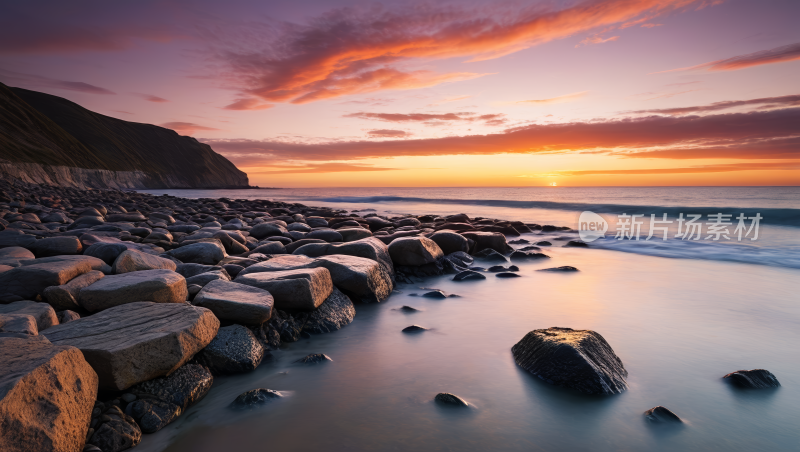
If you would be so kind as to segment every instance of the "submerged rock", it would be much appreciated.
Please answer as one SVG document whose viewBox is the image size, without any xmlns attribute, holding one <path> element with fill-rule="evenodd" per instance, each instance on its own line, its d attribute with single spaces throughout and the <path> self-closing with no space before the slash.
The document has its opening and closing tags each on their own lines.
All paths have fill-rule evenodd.
<svg viewBox="0 0 800 452">
<path fill-rule="evenodd" d="M 555 267 L 536 270 L 538 271 L 559 272 L 575 272 L 580 271 L 576 268 L 571 266 L 562 266 L 558 267 Z"/>
<path fill-rule="evenodd" d="M 485 249 L 474 254 L 475 259 L 485 262 L 502 262 L 504 263 L 508 261 L 503 255 L 492 249 Z"/>
<path fill-rule="evenodd" d="M 95 425 L 95 431 L 90 438 L 89 442 L 104 452 L 120 452 L 131 448 L 139 444 L 141 440 L 142 432 L 140 428 L 132 417 L 122 412 L 119 407 L 112 405 L 109 409 L 105 411 L 99 419 L 103 423 Z"/>
<path fill-rule="evenodd" d="M 207 367 L 213 375 L 235 374 L 255 370 L 262 361 L 264 354 L 264 348 L 252 332 L 244 326 L 235 324 L 220 329 L 215 337 L 196 357 L 197 362 Z"/>
<path fill-rule="evenodd" d="M 451 393 L 440 393 L 435 396 L 434 400 L 439 403 L 451 406 L 460 407 L 469 407 L 469 403 L 464 400 L 458 396 Z"/>
<path fill-rule="evenodd" d="M 418 325 L 412 325 L 403 329 L 402 332 L 409 333 L 419 332 L 426 331 L 429 329 Z"/>
<path fill-rule="evenodd" d="M 656 406 L 644 412 L 644 415 L 649 422 L 654 423 L 682 423 L 682 420 L 670 410 L 665 407 L 661 406 Z"/>
<path fill-rule="evenodd" d="M 405 305 L 399 309 L 402 311 L 407 312 L 419 312 L 419 310 L 415 308 Z"/>
<path fill-rule="evenodd" d="M 303 333 L 319 334 L 332 332 L 338 330 L 352 322 L 356 313 L 355 308 L 349 297 L 333 286 L 330 296 L 315 310 L 308 315 L 302 329 Z"/>
<path fill-rule="evenodd" d="M 453 281 L 481 280 L 486 279 L 485 275 L 482 274 L 475 271 L 470 270 L 466 270 L 457 274 L 453 277 Z"/>
<path fill-rule="evenodd" d="M 318 353 L 310 354 L 294 362 L 308 364 L 316 364 L 328 361 L 333 361 L 330 357 L 324 354 Z"/>
<path fill-rule="evenodd" d="M 443 291 L 439 290 L 432 290 L 422 295 L 422 297 L 439 299 L 443 299 L 447 298 L 447 296 Z"/>
<path fill-rule="evenodd" d="M 751 370 L 741 370 L 730 373 L 722 377 L 735 385 L 744 388 L 758 389 L 778 387 L 781 386 L 774 374 L 767 370 L 763 369 L 755 369 Z"/>
<path fill-rule="evenodd" d="M 563 246 L 566 247 L 590 247 L 587 243 L 580 240 L 570 240 Z"/>
<path fill-rule="evenodd" d="M 262 405 L 272 400 L 284 397 L 280 392 L 271 389 L 259 388 L 241 394 L 232 402 L 231 406 L 238 408 L 250 408 Z"/>
<path fill-rule="evenodd" d="M 496 274 L 496 277 L 501 278 L 515 278 L 520 277 L 522 276 L 517 273 L 509 272 L 502 272 Z"/>
<path fill-rule="evenodd" d="M 625 378 L 628 374 L 621 361 L 610 346 L 599 333 L 589 330 L 575 330 L 568 328 L 553 327 L 531 331 L 520 341 L 512 347 L 511 351 L 517 364 L 534 375 L 551 384 L 571 388 L 587 394 L 613 394 L 620 393 L 628 388 Z"/>
</svg>

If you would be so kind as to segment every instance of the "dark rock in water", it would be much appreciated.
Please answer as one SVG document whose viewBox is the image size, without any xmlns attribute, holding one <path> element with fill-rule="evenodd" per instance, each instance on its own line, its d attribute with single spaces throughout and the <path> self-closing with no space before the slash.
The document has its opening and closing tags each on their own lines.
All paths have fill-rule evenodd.
<svg viewBox="0 0 800 452">
<path fill-rule="evenodd" d="M 496 277 L 501 278 L 513 278 L 520 277 L 522 276 L 517 273 L 507 272 L 496 273 Z"/>
<path fill-rule="evenodd" d="M 446 255 L 441 258 L 441 262 L 443 269 L 446 273 L 456 273 L 467 270 L 474 260 L 470 255 L 462 251 L 451 253 Z"/>
<path fill-rule="evenodd" d="M 520 268 L 515 265 L 511 265 L 508 267 L 508 271 L 513 272 L 518 272 Z"/>
<path fill-rule="evenodd" d="M 514 251 L 510 256 L 511 261 L 519 261 L 532 260 L 539 259 L 548 258 L 550 257 L 542 253 L 535 253 L 520 251 Z"/>
<path fill-rule="evenodd" d="M 415 308 L 405 305 L 399 309 L 402 311 L 407 312 L 419 312 L 419 310 Z"/>
<path fill-rule="evenodd" d="M 220 329 L 215 337 L 195 358 L 199 364 L 206 366 L 213 375 L 233 374 L 252 371 L 261 363 L 265 351 L 255 335 L 246 327 L 234 324 Z"/>
<path fill-rule="evenodd" d="M 326 300 L 315 310 L 309 314 L 301 331 L 315 334 L 319 334 L 332 332 L 338 330 L 352 322 L 356 313 L 355 308 L 350 298 L 333 286 L 333 290 Z"/>
<path fill-rule="evenodd" d="M 469 270 L 476 271 L 483 271 L 487 270 L 483 267 L 475 266 L 471 266 L 473 267 L 469 267 Z"/>
<path fill-rule="evenodd" d="M 488 248 L 474 254 L 475 259 L 485 262 L 507 262 L 507 259 L 503 255 L 492 249 L 488 249 Z"/>
<path fill-rule="evenodd" d="M 117 452 L 126 450 L 139 444 L 141 440 L 142 431 L 133 418 L 125 414 L 116 406 L 112 406 L 104 412 L 100 418 L 103 423 L 95 425 L 95 431 L 89 439 L 89 443 L 99 448 L 104 452 Z"/>
<path fill-rule="evenodd" d="M 167 377 L 161 377 L 137 384 L 129 388 L 128 392 L 137 396 L 137 400 L 127 406 L 125 412 L 136 420 L 144 433 L 154 433 L 169 424 L 186 411 L 189 407 L 205 397 L 213 383 L 213 377 L 209 370 L 199 364 L 186 364 Z"/>
<path fill-rule="evenodd" d="M 238 408 L 251 408 L 260 406 L 272 400 L 284 397 L 280 392 L 271 389 L 259 388 L 241 394 L 232 402 L 231 406 Z"/>
<path fill-rule="evenodd" d="M 542 249 L 537 246 L 529 245 L 531 246 L 526 246 L 522 248 L 519 249 L 519 251 L 542 251 L 540 250 Z"/>
<path fill-rule="evenodd" d="M 475 271 L 468 270 L 457 274 L 453 277 L 453 281 L 481 280 L 486 279 L 484 275 Z"/>
<path fill-rule="evenodd" d="M 548 241 L 538 241 L 540 242 L 535 243 L 535 245 L 540 246 L 552 246 L 552 243 Z"/>
<path fill-rule="evenodd" d="M 628 388 L 625 378 L 628 374 L 621 361 L 610 346 L 600 334 L 590 330 L 575 330 L 568 328 L 553 327 L 531 331 L 511 349 L 517 364 L 534 375 L 551 384 L 571 388 L 587 394 L 613 394 L 620 393 Z"/>
<path fill-rule="evenodd" d="M 469 407 L 469 403 L 464 400 L 458 396 L 450 393 L 440 393 L 436 395 L 434 400 L 439 403 L 451 406 L 460 407 Z"/>
<path fill-rule="evenodd" d="M 566 247 L 590 247 L 587 243 L 580 240 L 571 240 L 564 245 Z"/>
<path fill-rule="evenodd" d="M 403 329 L 402 332 L 409 333 L 416 332 L 420 332 L 428 330 L 428 329 L 418 325 L 412 325 Z"/>
<path fill-rule="evenodd" d="M 682 423 L 682 420 L 670 410 L 665 407 L 661 406 L 657 406 L 644 412 L 644 415 L 649 422 L 654 423 Z"/>
<path fill-rule="evenodd" d="M 486 271 L 491 272 L 502 272 L 507 270 L 508 269 L 504 266 L 500 265 L 495 265 L 497 266 L 492 266 L 487 269 Z"/>
<path fill-rule="evenodd" d="M 518 239 L 507 242 L 510 244 L 525 244 L 530 243 L 528 240 L 524 239 Z"/>
<path fill-rule="evenodd" d="M 332 361 L 332 359 L 326 355 L 319 353 L 314 354 L 310 354 L 294 362 L 308 364 L 316 364 L 328 361 Z"/>
<path fill-rule="evenodd" d="M 575 272 L 580 271 L 576 268 L 571 266 L 561 266 L 559 267 L 540 269 L 536 271 L 560 272 Z"/>
<path fill-rule="evenodd" d="M 434 290 L 421 295 L 424 297 L 429 298 L 442 299 L 447 298 L 447 296 L 443 291 L 439 290 Z"/>
<path fill-rule="evenodd" d="M 778 387 L 781 386 L 774 374 L 767 370 L 763 369 L 755 369 L 751 370 L 741 370 L 730 373 L 722 377 L 735 385 L 744 388 L 758 389 Z"/>
</svg>

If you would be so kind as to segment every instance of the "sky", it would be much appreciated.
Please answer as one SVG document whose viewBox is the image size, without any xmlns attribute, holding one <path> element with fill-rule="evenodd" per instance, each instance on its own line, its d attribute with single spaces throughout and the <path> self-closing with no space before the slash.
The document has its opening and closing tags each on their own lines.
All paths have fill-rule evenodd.
<svg viewBox="0 0 800 452">
<path fill-rule="evenodd" d="M 139 2 L 0 0 L 0 83 L 61 96 L 98 113 L 129 121 L 160 125 L 205 142 L 248 174 L 251 184 L 264 187 L 607 186 L 800 185 L 800 3 L 796 0 L 681 0 L 380 2 L 335 0 L 255 1 L 160 0 Z"/>
</svg>

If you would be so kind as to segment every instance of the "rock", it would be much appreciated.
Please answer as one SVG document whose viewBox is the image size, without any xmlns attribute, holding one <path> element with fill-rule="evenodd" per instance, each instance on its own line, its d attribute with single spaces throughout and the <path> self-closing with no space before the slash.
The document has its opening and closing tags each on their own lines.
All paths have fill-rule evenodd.
<svg viewBox="0 0 800 452">
<path fill-rule="evenodd" d="M 540 241 L 535 244 L 535 245 L 540 246 L 551 246 L 552 244 L 551 242 L 547 241 Z"/>
<path fill-rule="evenodd" d="M 129 393 L 136 395 L 137 399 L 126 407 L 126 413 L 133 417 L 145 433 L 153 433 L 161 429 L 181 415 L 190 407 L 206 396 L 213 383 L 213 376 L 205 367 L 195 364 L 186 364 L 168 376 L 154 379 L 140 383 L 130 388 Z"/>
<path fill-rule="evenodd" d="M 90 269 L 100 271 L 106 274 L 111 274 L 111 267 L 101 260 L 92 256 L 78 255 L 61 255 L 28 260 L 19 261 L 22 266 L 57 263 L 75 263 L 82 262 L 90 264 Z"/>
<path fill-rule="evenodd" d="M 682 420 L 670 410 L 665 407 L 661 406 L 657 406 L 644 412 L 644 415 L 649 422 L 654 423 L 682 423 Z"/>
<path fill-rule="evenodd" d="M 119 255 L 115 260 L 112 267 L 112 271 L 117 274 L 147 270 L 155 270 L 160 269 L 174 271 L 176 270 L 176 264 L 171 260 L 133 250 L 126 250 Z"/>
<path fill-rule="evenodd" d="M 31 247 L 36 242 L 36 238 L 32 235 L 24 234 L 21 230 L 15 229 L 8 230 L 4 230 L 0 231 L 0 248 L 13 247 L 21 247 L 27 249 Z"/>
<path fill-rule="evenodd" d="M 55 309 L 59 310 L 70 309 L 77 309 L 80 307 L 77 301 L 80 291 L 84 288 L 92 284 L 105 276 L 102 272 L 93 270 L 83 274 L 62 285 L 48 287 L 44 289 L 43 294 L 44 300 Z"/>
<path fill-rule="evenodd" d="M 558 267 L 555 267 L 536 270 L 538 271 L 559 272 L 575 272 L 580 271 L 576 268 L 571 266 L 562 266 Z"/>
<path fill-rule="evenodd" d="M 187 285 L 197 285 L 203 287 L 209 283 L 215 281 L 230 281 L 231 279 L 227 272 L 222 268 L 216 268 L 215 270 L 203 273 L 192 277 L 186 278 Z"/>
<path fill-rule="evenodd" d="M 78 301 L 81 306 L 91 312 L 95 312 L 124 304 L 141 301 L 148 301 L 158 303 L 182 303 L 187 300 L 188 294 L 186 279 L 177 273 L 169 270 L 145 270 L 108 276 L 81 290 Z"/>
<path fill-rule="evenodd" d="M 563 246 L 566 247 L 590 247 L 587 243 L 580 240 L 570 240 Z"/>
<path fill-rule="evenodd" d="M 42 333 L 54 344 L 78 347 L 98 374 L 101 388 L 112 390 L 123 390 L 137 383 L 172 373 L 213 340 L 219 327 L 219 321 L 209 310 L 184 304 L 163 304 L 148 302 L 136 302 L 114 307 L 88 317 L 53 327 Z"/>
<path fill-rule="evenodd" d="M 259 240 L 261 240 L 267 237 L 276 236 L 281 236 L 287 230 L 283 227 L 275 223 L 262 223 L 253 227 L 249 232 L 251 236 Z"/>
<path fill-rule="evenodd" d="M 474 254 L 475 259 L 485 262 L 502 262 L 504 263 L 509 261 L 505 257 L 496 251 L 491 249 L 485 249 L 481 251 Z"/>
<path fill-rule="evenodd" d="M 141 442 L 142 431 L 133 418 L 125 414 L 116 406 L 112 406 L 104 413 L 103 418 L 108 418 L 96 430 L 89 440 L 91 444 L 97 446 L 104 452 L 120 452 L 134 447 Z"/>
<path fill-rule="evenodd" d="M 410 333 L 426 331 L 428 330 L 427 328 L 417 325 L 413 325 L 406 327 L 401 331 L 405 333 Z"/>
<path fill-rule="evenodd" d="M 36 329 L 40 332 L 60 323 L 59 322 L 56 314 L 51 306 L 45 303 L 23 300 L 4 305 L 0 305 L 0 314 L 6 314 L 27 315 L 32 316 L 36 324 Z"/>
<path fill-rule="evenodd" d="M 58 312 L 57 315 L 60 324 L 70 322 L 81 318 L 79 314 L 73 311 L 69 310 L 63 310 L 65 311 Z"/>
<path fill-rule="evenodd" d="M 61 236 L 57 237 L 50 237 L 37 240 L 28 248 L 33 252 L 36 257 L 47 257 L 61 255 L 73 255 L 80 254 L 83 249 L 81 242 L 77 237 L 71 236 Z"/>
<path fill-rule="evenodd" d="M 0 248 L 0 265 L 8 265 L 12 267 L 17 267 L 21 265 L 19 261 L 35 259 L 35 255 L 25 248 L 14 246 L 10 246 L 12 247 Z"/>
<path fill-rule="evenodd" d="M 496 265 L 488 268 L 486 271 L 495 273 L 496 272 L 500 272 L 509 271 L 509 268 L 506 267 L 501 265 Z"/>
<path fill-rule="evenodd" d="M 399 309 L 405 312 L 419 312 L 419 310 L 415 308 L 405 305 Z"/>
<path fill-rule="evenodd" d="M 283 396 L 280 392 L 269 389 L 259 388 L 241 394 L 232 402 L 231 406 L 238 408 L 251 408 L 262 405 L 274 399 L 282 398 Z"/>
<path fill-rule="evenodd" d="M 324 241 L 319 239 L 311 239 L 303 238 L 305 239 L 298 240 L 289 244 L 285 246 L 286 253 L 292 254 L 297 249 L 305 245 L 313 243 L 328 243 Z"/>
<path fill-rule="evenodd" d="M 436 262 L 437 259 L 443 257 L 444 253 L 433 240 L 423 237 L 403 237 L 392 241 L 388 248 L 392 260 L 395 265 L 410 266 L 420 266 Z"/>
<path fill-rule="evenodd" d="M 292 254 L 299 254 L 311 257 L 318 257 L 328 255 L 334 255 L 338 254 L 355 256 L 370 259 L 379 263 L 386 270 L 389 275 L 394 275 L 394 267 L 387 246 L 375 237 L 339 244 L 307 244 L 296 249 Z"/>
<path fill-rule="evenodd" d="M 11 333 L 10 337 L 21 337 L 17 335 L 23 335 L 34 336 L 38 335 L 38 328 L 35 320 L 32 316 L 23 314 L 0 314 L 0 333 Z"/>
<path fill-rule="evenodd" d="M 510 256 L 510 261 L 523 261 L 540 259 L 544 258 L 548 258 L 550 257 L 542 253 L 535 253 L 520 251 L 514 251 Z"/>
<path fill-rule="evenodd" d="M 111 222 L 131 222 L 129 223 L 138 222 L 143 222 L 148 219 L 138 212 L 130 212 L 128 213 L 111 214 L 106 217 L 106 221 Z"/>
<path fill-rule="evenodd" d="M 195 243 L 177 248 L 169 251 L 166 254 L 174 257 L 182 262 L 189 263 L 194 263 L 208 265 L 215 265 L 227 256 L 222 245 L 215 241 L 214 243 L 210 242 L 203 242 Z"/>
<path fill-rule="evenodd" d="M 193 300 L 193 304 L 211 310 L 219 319 L 241 324 L 248 324 L 259 325 L 269 320 L 271 316 L 274 303 L 273 297 L 268 291 L 255 287 L 234 282 L 218 280 L 206 284 Z"/>
<path fill-rule="evenodd" d="M 365 238 L 372 237 L 372 234 L 369 230 L 358 227 L 360 228 L 346 228 L 338 229 L 337 232 L 341 235 L 344 242 L 350 242 L 363 239 Z"/>
<path fill-rule="evenodd" d="M 317 364 L 329 361 L 334 361 L 330 357 L 324 354 L 318 353 L 310 354 L 294 362 L 297 363 L 310 364 Z"/>
<path fill-rule="evenodd" d="M 228 254 L 235 255 L 246 253 L 248 249 L 245 245 L 234 239 L 232 236 L 225 232 L 220 231 L 211 236 L 221 242 L 225 249 Z"/>
<path fill-rule="evenodd" d="M 460 251 L 467 253 L 470 251 L 470 244 L 467 238 L 458 233 L 450 231 L 438 231 L 428 237 L 437 244 L 443 252 L 444 254 L 448 254 Z"/>
<path fill-rule="evenodd" d="M 460 397 L 456 395 L 449 393 L 440 393 L 435 396 L 434 400 L 439 403 L 444 404 L 449 406 L 460 407 L 469 407 L 469 403 Z"/>
<path fill-rule="evenodd" d="M 722 377 L 735 385 L 743 388 L 758 389 L 778 387 L 781 386 L 774 374 L 767 370 L 763 369 L 755 369 L 751 370 L 741 370 L 730 373 Z"/>
<path fill-rule="evenodd" d="M 539 246 L 534 246 L 530 245 L 532 246 L 526 246 L 519 249 L 519 251 L 541 251 L 541 248 L 537 247 Z"/>
<path fill-rule="evenodd" d="M 341 292 L 334 286 L 330 295 L 317 309 L 310 313 L 301 331 L 313 334 L 319 334 L 332 332 L 338 330 L 352 322 L 356 313 L 355 308 L 349 297 Z"/>
<path fill-rule="evenodd" d="M 335 230 L 329 229 L 317 229 L 307 234 L 304 238 L 314 239 L 318 239 L 323 240 L 327 242 L 342 242 L 343 238 L 341 234 Z"/>
<path fill-rule="evenodd" d="M 26 339 L 6 337 L 0 339 L 0 417 L 0 450 L 5 452 L 26 451 L 49 451 L 68 452 L 81 451 L 84 446 L 98 387 L 98 378 L 77 348 L 54 345 L 41 338 Z"/>
<path fill-rule="evenodd" d="M 470 270 L 466 270 L 457 274 L 453 277 L 453 281 L 481 280 L 487 278 L 482 274 L 475 271 Z"/>
<path fill-rule="evenodd" d="M 520 277 L 522 276 L 517 273 L 509 272 L 501 272 L 496 274 L 496 277 L 501 278 L 515 278 Z"/>
<path fill-rule="evenodd" d="M 221 267 L 217 266 L 196 264 L 194 263 L 189 263 L 185 264 L 178 264 L 175 271 L 186 278 L 188 278 L 204 273 L 220 269 Z"/>
<path fill-rule="evenodd" d="M 18 296 L 24 299 L 32 299 L 39 295 L 48 287 L 62 285 L 76 277 L 92 270 L 91 264 L 86 261 L 75 261 L 63 260 L 61 261 L 37 263 L 22 266 L 0 273 L 0 295 L 4 293 Z"/>
<path fill-rule="evenodd" d="M 275 307 L 279 309 L 293 309 L 310 311 L 316 309 L 331 293 L 333 285 L 331 279 L 330 272 L 324 268 L 308 268 L 295 270 L 241 274 L 236 278 L 235 282 L 263 289 L 269 292 L 273 297 Z"/>
<path fill-rule="evenodd" d="M 213 375 L 219 375 L 240 373 L 252 371 L 261 363 L 265 351 L 261 344 L 252 332 L 247 328 L 241 325 L 231 325 L 220 329 L 217 335 L 195 358 L 199 364 L 206 366 Z"/>
<path fill-rule="evenodd" d="M 222 266 L 222 267 L 227 273 L 231 278 L 235 278 L 245 267 L 235 264 L 227 264 Z"/>
<path fill-rule="evenodd" d="M 625 380 L 627 373 L 621 361 L 610 346 L 600 334 L 590 330 L 575 330 L 568 328 L 553 327 L 531 331 L 511 349 L 516 363 L 524 369 L 548 383 L 574 389 L 587 394 L 613 394 L 620 393 L 628 388 Z"/>
<path fill-rule="evenodd" d="M 518 239 L 507 242 L 510 244 L 526 244 L 530 243 L 528 240 L 524 239 Z"/>
<path fill-rule="evenodd" d="M 252 250 L 249 254 L 259 253 L 268 255 L 273 254 L 283 254 L 287 253 L 285 246 L 279 241 L 269 241 L 261 244 Z"/>
<path fill-rule="evenodd" d="M 443 299 L 447 298 L 447 296 L 443 291 L 439 290 L 434 290 L 426 293 L 422 295 L 422 297 L 439 299 Z"/>
<path fill-rule="evenodd" d="M 463 232 L 462 235 L 467 238 L 472 240 L 476 243 L 470 253 L 477 256 L 477 253 L 483 250 L 490 249 L 495 251 L 500 254 L 504 254 L 512 252 L 513 248 L 508 245 L 505 235 L 498 232 L 485 232 L 474 231 L 470 232 Z"/>
</svg>

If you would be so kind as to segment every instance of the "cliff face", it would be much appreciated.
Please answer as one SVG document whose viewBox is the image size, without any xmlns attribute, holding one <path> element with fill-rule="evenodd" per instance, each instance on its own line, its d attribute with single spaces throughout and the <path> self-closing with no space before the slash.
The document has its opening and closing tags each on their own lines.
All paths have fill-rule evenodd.
<svg viewBox="0 0 800 452">
<path fill-rule="evenodd" d="M 79 187 L 112 188 L 243 188 L 248 186 L 247 175 L 238 169 L 229 161 L 192 137 L 181 136 L 172 130 L 152 125 L 129 122 L 94 113 L 74 103 L 59 97 L 0 84 L 0 178 L 20 179 L 30 182 Z"/>
</svg>

